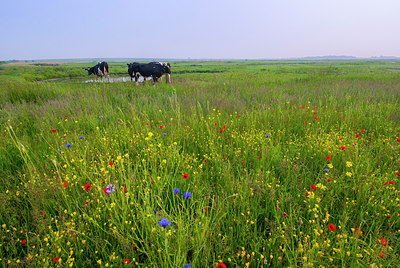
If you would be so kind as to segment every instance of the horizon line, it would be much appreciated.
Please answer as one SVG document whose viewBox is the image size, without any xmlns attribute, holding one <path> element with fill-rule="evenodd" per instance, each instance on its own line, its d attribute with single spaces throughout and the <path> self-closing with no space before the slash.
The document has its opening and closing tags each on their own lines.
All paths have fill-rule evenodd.
<svg viewBox="0 0 400 268">
<path fill-rule="evenodd" d="M 79 58 L 59 58 L 37 59 L 18 59 L 0 60 L 7 63 L 12 62 L 54 62 L 59 61 L 82 62 L 90 62 L 94 61 L 103 60 L 115 61 L 120 59 L 127 60 L 148 60 L 159 61 L 163 60 L 178 61 L 259 61 L 294 60 L 356 60 L 400 60 L 400 57 L 394 56 L 379 56 L 361 57 L 341 55 L 327 55 L 325 56 L 310 56 L 298 57 L 276 58 L 193 58 L 189 57 L 185 58 L 167 58 L 149 57 L 101 57 Z"/>
</svg>

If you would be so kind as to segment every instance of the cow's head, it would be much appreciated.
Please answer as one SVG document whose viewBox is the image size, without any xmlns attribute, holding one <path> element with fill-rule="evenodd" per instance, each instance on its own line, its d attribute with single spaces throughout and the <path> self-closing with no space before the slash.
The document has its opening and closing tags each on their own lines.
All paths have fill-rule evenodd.
<svg viewBox="0 0 400 268">
<path fill-rule="evenodd" d="M 171 68 L 170 63 L 166 62 L 164 62 L 163 64 L 162 62 L 163 68 L 163 72 L 167 74 L 171 74 Z"/>
<path fill-rule="evenodd" d="M 83 68 L 88 71 L 88 75 L 95 74 L 95 72 L 94 67 L 86 67 L 88 68 Z"/>
<path fill-rule="evenodd" d="M 163 64 L 162 62 L 163 69 L 163 73 L 167 74 L 166 75 L 166 83 L 170 83 L 171 81 L 171 67 L 169 62 L 164 62 Z"/>
</svg>

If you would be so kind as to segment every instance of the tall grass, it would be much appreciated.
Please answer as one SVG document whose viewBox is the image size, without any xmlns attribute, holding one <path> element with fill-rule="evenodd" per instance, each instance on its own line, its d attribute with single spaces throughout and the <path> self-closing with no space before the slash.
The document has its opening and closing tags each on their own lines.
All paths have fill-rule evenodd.
<svg viewBox="0 0 400 268">
<path fill-rule="evenodd" d="M 33 83 L 4 76 L 0 84 L 1 101 L 0 178 L 3 186 L 0 190 L 0 257 L 3 264 L 34 266 L 119 266 L 129 263 L 136 266 L 179 267 L 189 264 L 193 267 L 215 267 L 220 262 L 232 267 L 309 266 L 399 266 L 399 237 L 400 230 L 399 209 L 399 99 L 400 79 L 395 70 L 383 69 L 394 64 L 375 62 L 331 62 L 319 64 L 273 65 L 269 62 L 222 63 L 176 63 L 176 70 L 182 72 L 172 77 L 174 84 L 164 84 L 137 86 L 132 83 Z M 164 228 L 159 224 L 163 217 L 172 223 Z M 191 198 L 184 198 L 185 192 L 191 192 Z M 207 70 L 224 72 L 207 74 Z M 184 74 L 185 68 L 194 72 Z"/>
</svg>

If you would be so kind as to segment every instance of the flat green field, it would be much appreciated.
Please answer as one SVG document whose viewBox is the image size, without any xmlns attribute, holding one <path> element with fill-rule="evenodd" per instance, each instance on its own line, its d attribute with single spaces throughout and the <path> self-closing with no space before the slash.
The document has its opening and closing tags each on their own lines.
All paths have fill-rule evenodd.
<svg viewBox="0 0 400 268">
<path fill-rule="evenodd" d="M 85 67 L 92 66 L 96 63 L 4 64 L 0 65 L 0 262 L 5 267 L 118 267 L 126 265 L 134 267 L 306 267 L 400 267 L 400 61 L 231 61 L 227 62 L 172 62 L 172 84 L 166 84 L 164 79 L 153 87 L 150 82 L 138 86 L 130 82 L 87 82 Z M 126 63 L 109 63 L 111 75 L 128 77 Z"/>
</svg>

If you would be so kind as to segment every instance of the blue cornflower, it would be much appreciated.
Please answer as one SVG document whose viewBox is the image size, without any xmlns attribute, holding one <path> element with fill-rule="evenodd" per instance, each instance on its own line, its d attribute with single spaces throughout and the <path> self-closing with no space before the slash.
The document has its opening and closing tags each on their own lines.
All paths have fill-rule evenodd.
<svg viewBox="0 0 400 268">
<path fill-rule="evenodd" d="M 164 228 L 165 228 L 171 224 L 171 222 L 169 222 L 169 220 L 165 218 L 163 218 L 159 221 L 159 225 L 163 227 Z"/>
<path fill-rule="evenodd" d="M 193 267 L 189 264 L 186 264 L 182 267 L 185 268 L 190 268 Z"/>
<path fill-rule="evenodd" d="M 63 151 L 60 150 L 57 152 L 61 153 Z"/>
<path fill-rule="evenodd" d="M 68 149 L 71 145 L 71 143 L 67 143 L 66 146 Z"/>
<path fill-rule="evenodd" d="M 110 194 L 114 192 L 115 192 L 115 186 L 114 186 L 111 184 L 108 185 L 103 189 L 106 194 Z"/>
<path fill-rule="evenodd" d="M 266 137 L 269 138 L 271 136 L 268 134 L 266 134 Z"/>
<path fill-rule="evenodd" d="M 163 136 L 166 136 L 166 133 L 163 133 Z"/>
<path fill-rule="evenodd" d="M 154 210 L 154 214 L 158 213 L 156 212 L 158 211 Z"/>
<path fill-rule="evenodd" d="M 174 188 L 173 190 L 174 194 L 178 194 L 179 192 L 179 188 Z"/>
<path fill-rule="evenodd" d="M 79 139 L 83 139 L 83 136 L 79 136 Z"/>
<path fill-rule="evenodd" d="M 329 169 L 327 168 L 324 169 L 325 172 L 329 172 Z"/>
<path fill-rule="evenodd" d="M 99 116 L 100 119 L 104 117 L 103 116 Z"/>
<path fill-rule="evenodd" d="M 185 192 L 183 195 L 184 198 L 189 199 L 191 197 L 191 193 L 189 192 Z"/>
</svg>

